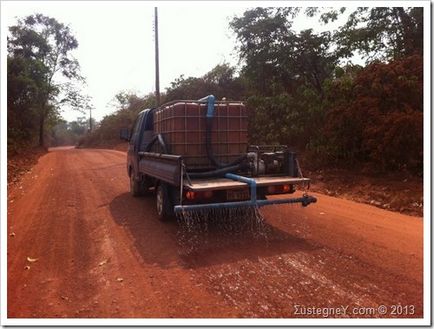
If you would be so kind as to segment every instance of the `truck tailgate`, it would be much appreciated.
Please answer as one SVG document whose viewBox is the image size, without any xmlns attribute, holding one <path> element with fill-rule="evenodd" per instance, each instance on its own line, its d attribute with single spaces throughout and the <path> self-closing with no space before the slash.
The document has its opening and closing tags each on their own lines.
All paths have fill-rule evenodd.
<svg viewBox="0 0 434 329">
<path fill-rule="evenodd" d="M 226 178 L 215 178 L 211 179 L 192 179 L 190 185 L 188 182 L 184 181 L 186 188 L 194 191 L 219 190 L 238 188 L 247 187 L 248 185 L 242 182 L 236 181 Z M 258 187 L 261 186 L 279 185 L 288 184 L 308 184 L 310 180 L 309 178 L 304 178 L 284 176 L 271 176 L 269 177 L 253 177 Z"/>
</svg>

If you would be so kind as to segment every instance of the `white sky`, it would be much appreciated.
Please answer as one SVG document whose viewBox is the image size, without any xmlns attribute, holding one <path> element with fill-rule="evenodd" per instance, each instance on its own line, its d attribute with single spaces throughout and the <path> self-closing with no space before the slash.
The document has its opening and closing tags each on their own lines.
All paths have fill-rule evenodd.
<svg viewBox="0 0 434 329">
<path fill-rule="evenodd" d="M 109 103 L 118 92 L 123 90 L 134 91 L 141 95 L 153 92 L 155 88 L 153 18 L 154 20 L 154 2 L 121 2 L 109 1 L 105 2 L 69 1 L 22 1 L 18 2 L 2 1 L 2 16 L 6 21 L 4 26 L 10 26 L 16 23 L 16 17 L 21 18 L 38 12 L 55 18 L 60 22 L 70 26 L 80 45 L 73 53 L 81 65 L 81 72 L 88 82 L 85 92 L 91 96 L 95 108 L 91 114 L 98 120 L 116 110 Z M 164 91 L 174 79 L 182 74 L 186 77 L 193 76 L 201 76 L 212 69 L 215 65 L 225 62 L 236 65 L 238 60 L 235 48 L 235 38 L 229 27 L 229 22 L 233 16 L 240 16 L 248 7 L 242 3 L 234 4 L 229 2 L 219 3 L 163 3 L 158 3 L 159 11 L 160 75 L 160 90 Z M 320 31 L 336 28 L 337 24 L 321 25 L 317 18 L 309 19 L 301 14 L 294 24 L 294 30 L 310 28 Z M 74 120 L 83 114 L 65 108 L 62 114 L 66 120 Z"/>
</svg>

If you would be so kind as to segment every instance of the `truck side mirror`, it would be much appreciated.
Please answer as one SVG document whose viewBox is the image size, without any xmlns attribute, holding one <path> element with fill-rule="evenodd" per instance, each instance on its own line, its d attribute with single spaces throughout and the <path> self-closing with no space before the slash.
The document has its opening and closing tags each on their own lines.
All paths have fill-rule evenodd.
<svg viewBox="0 0 434 329">
<path fill-rule="evenodd" d="M 130 139 L 130 133 L 128 128 L 124 128 L 120 129 L 120 139 L 122 140 L 129 141 Z"/>
</svg>

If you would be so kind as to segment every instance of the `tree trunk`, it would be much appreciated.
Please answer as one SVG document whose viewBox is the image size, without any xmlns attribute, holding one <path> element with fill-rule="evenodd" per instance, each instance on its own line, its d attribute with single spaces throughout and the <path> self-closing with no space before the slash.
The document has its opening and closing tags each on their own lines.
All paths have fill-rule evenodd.
<svg viewBox="0 0 434 329">
<path fill-rule="evenodd" d="M 405 12 L 404 8 L 400 7 L 397 7 L 396 9 L 401 22 L 402 30 L 403 43 L 404 51 L 405 55 L 411 55 L 414 53 L 414 49 L 412 31 L 413 24 L 411 20 L 411 17 Z"/>
<path fill-rule="evenodd" d="M 45 117 L 44 113 L 42 113 L 40 114 L 39 127 L 39 146 L 44 147 L 44 133 Z"/>
</svg>

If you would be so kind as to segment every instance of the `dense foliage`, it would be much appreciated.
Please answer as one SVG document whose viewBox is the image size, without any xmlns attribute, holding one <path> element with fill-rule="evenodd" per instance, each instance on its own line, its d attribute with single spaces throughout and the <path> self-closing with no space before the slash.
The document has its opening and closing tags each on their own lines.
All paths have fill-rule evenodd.
<svg viewBox="0 0 434 329">
<path fill-rule="evenodd" d="M 144 97 L 139 97 L 133 93 L 129 92 L 119 92 L 114 98 L 114 106 L 120 109 L 115 112 L 115 113 L 105 116 L 99 123 L 96 129 L 90 134 L 86 136 L 79 141 L 79 144 L 85 144 L 89 146 L 94 145 L 109 145 L 119 141 L 119 132 L 121 128 L 130 128 L 140 111 L 146 108 L 151 108 L 156 106 L 156 101 L 155 96 L 151 94 Z"/>
<path fill-rule="evenodd" d="M 291 30 L 293 17 L 302 11 L 295 9 L 257 8 L 246 11 L 241 17 L 234 18 L 231 24 L 239 43 L 239 55 L 244 64 L 241 73 L 248 85 L 248 103 L 252 111 L 250 126 L 250 136 L 253 143 L 283 143 L 306 153 L 310 165 L 327 166 L 352 166 L 356 164 L 373 164 L 377 170 L 394 170 L 407 169 L 417 172 L 422 172 L 423 145 L 422 136 L 423 116 L 422 112 L 423 76 L 422 54 L 423 50 L 423 8 L 358 8 L 350 14 L 347 22 L 336 31 L 316 34 L 310 29 L 297 33 Z M 322 22 L 327 23 L 337 19 L 346 9 L 334 10 L 307 8 L 304 13 L 312 17 L 319 14 Z M 350 58 L 355 54 L 360 54 L 366 58 L 368 66 L 363 67 L 349 63 L 343 64 L 345 59 Z"/>
<path fill-rule="evenodd" d="M 226 63 L 215 66 L 210 72 L 199 78 L 191 77 L 186 79 L 182 76 L 175 80 L 167 90 L 164 97 L 166 101 L 169 101 L 177 99 L 199 99 L 209 94 L 213 94 L 218 98 L 222 98 L 224 97 L 229 100 L 237 100 L 244 94 L 245 90 L 243 82 L 240 77 L 235 77 L 235 68 L 231 67 Z"/>
<path fill-rule="evenodd" d="M 17 25 L 9 27 L 7 68 L 8 88 L 7 102 L 8 106 L 8 148 L 10 152 L 15 152 L 24 146 L 38 144 L 44 147 L 47 134 L 47 128 L 52 128 L 60 119 L 59 111 L 62 105 L 68 105 L 72 108 L 82 110 L 90 106 L 88 97 L 82 95 L 77 86 L 71 82 L 83 82 L 77 60 L 71 55 L 71 51 L 77 48 L 78 44 L 69 27 L 52 18 L 39 14 L 35 14 L 19 20 Z M 58 78 L 62 76 L 62 81 Z"/>
<path fill-rule="evenodd" d="M 342 161 L 366 161 L 375 163 L 383 169 L 399 169 L 406 168 L 419 171 L 422 167 L 423 153 L 423 70 L 422 59 L 418 54 L 388 63 L 373 62 L 353 78 L 344 77 L 335 80 L 331 86 L 327 101 L 328 105 L 321 136 L 330 142 L 322 143 L 328 146 L 328 156 L 337 162 Z"/>
<path fill-rule="evenodd" d="M 58 120 L 57 124 L 51 128 L 50 133 L 47 137 L 49 144 L 52 146 L 78 145 L 82 138 L 89 132 L 90 128 L 90 124 L 89 120 L 85 117 L 79 117 L 74 121 L 68 122 L 64 120 Z M 95 124 L 95 120 L 92 118 L 93 127 Z"/>
<path fill-rule="evenodd" d="M 175 80 L 167 90 L 161 96 L 161 101 L 166 102 L 178 99 L 198 99 L 212 93 L 219 99 L 225 98 L 229 100 L 237 100 L 243 97 L 245 90 L 244 84 L 240 77 L 234 77 L 235 69 L 224 63 L 217 66 L 203 76 L 198 78 L 193 77 L 185 78 L 182 76 Z M 120 128 L 130 128 L 138 114 L 142 110 L 148 108 L 156 107 L 156 99 L 153 94 L 149 94 L 143 97 L 140 97 L 130 92 L 121 92 L 114 96 L 114 106 L 119 109 L 112 114 L 104 117 L 99 124 L 99 128 L 81 141 L 87 145 L 93 145 L 110 144 L 115 140 L 119 140 L 119 132 Z"/>
</svg>

